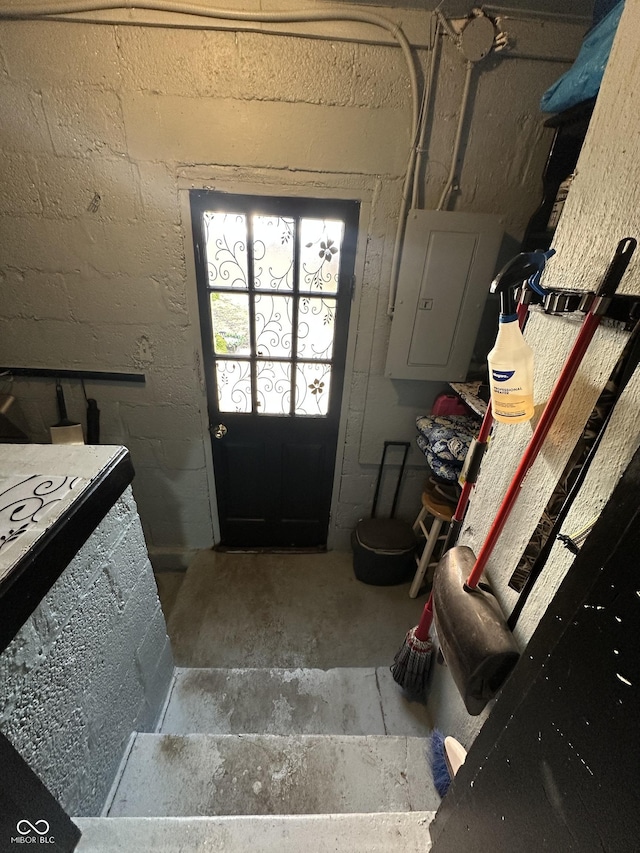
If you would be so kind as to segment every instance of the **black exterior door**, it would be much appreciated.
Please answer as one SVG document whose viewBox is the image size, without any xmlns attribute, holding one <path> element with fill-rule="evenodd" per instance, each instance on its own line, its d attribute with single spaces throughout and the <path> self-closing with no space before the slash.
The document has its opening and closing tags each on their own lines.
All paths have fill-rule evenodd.
<svg viewBox="0 0 640 853">
<path fill-rule="evenodd" d="M 344 374 L 359 208 L 358 202 L 235 195 L 196 190 L 190 194 L 210 426 L 222 545 L 242 547 L 322 547 L 326 544 Z"/>
</svg>

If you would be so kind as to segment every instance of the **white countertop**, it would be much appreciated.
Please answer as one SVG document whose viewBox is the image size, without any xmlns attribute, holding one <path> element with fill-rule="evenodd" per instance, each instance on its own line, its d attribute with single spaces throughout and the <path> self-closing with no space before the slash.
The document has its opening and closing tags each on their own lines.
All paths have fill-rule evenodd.
<svg viewBox="0 0 640 853">
<path fill-rule="evenodd" d="M 0 581 L 10 573 L 12 568 L 100 474 L 121 451 L 119 446 L 8 444 L 0 444 Z"/>
</svg>

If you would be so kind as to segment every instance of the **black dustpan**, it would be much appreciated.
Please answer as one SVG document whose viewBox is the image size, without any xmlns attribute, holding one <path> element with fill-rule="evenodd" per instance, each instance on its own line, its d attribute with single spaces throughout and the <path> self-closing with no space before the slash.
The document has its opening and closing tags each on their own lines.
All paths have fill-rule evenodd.
<svg viewBox="0 0 640 853">
<path fill-rule="evenodd" d="M 477 557 L 468 546 L 455 546 L 443 556 L 436 567 L 433 584 L 433 607 L 434 621 L 442 653 L 470 715 L 478 715 L 503 685 L 519 658 L 518 648 L 497 600 L 488 586 L 483 581 L 473 589 L 467 587 L 466 582 Z"/>
</svg>

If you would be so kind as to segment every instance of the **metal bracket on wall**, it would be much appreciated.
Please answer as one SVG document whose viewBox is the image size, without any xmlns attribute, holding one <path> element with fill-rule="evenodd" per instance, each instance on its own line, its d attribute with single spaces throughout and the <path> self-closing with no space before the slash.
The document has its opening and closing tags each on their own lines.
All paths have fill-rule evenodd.
<svg viewBox="0 0 640 853">
<path fill-rule="evenodd" d="M 585 313 L 590 310 L 595 296 L 594 292 L 566 291 L 560 290 L 556 291 L 549 291 L 542 300 L 542 305 L 546 314 L 559 314 L 579 311 Z M 617 294 L 603 301 L 601 316 L 624 324 L 625 328 L 629 330 L 633 328 L 640 318 L 640 297 L 632 295 Z"/>
<path fill-rule="evenodd" d="M 80 370 L 74 370 L 39 368 L 7 367 L 0 367 L 0 376 L 6 375 L 11 376 L 40 377 L 57 379 L 68 378 L 108 381 L 145 383 L 146 379 L 144 373 L 126 373 Z"/>
</svg>

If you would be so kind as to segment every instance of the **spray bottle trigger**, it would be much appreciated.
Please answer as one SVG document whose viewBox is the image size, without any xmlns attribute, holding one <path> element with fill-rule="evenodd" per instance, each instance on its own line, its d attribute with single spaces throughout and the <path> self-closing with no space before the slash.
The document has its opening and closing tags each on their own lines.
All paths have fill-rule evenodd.
<svg viewBox="0 0 640 853">
<path fill-rule="evenodd" d="M 541 286 L 539 282 L 547 260 L 555 254 L 555 249 L 550 249 L 545 251 L 536 253 L 544 256 L 544 260 L 539 268 L 527 281 L 527 285 L 536 293 L 540 296 L 547 296 L 548 291 Z"/>
</svg>

